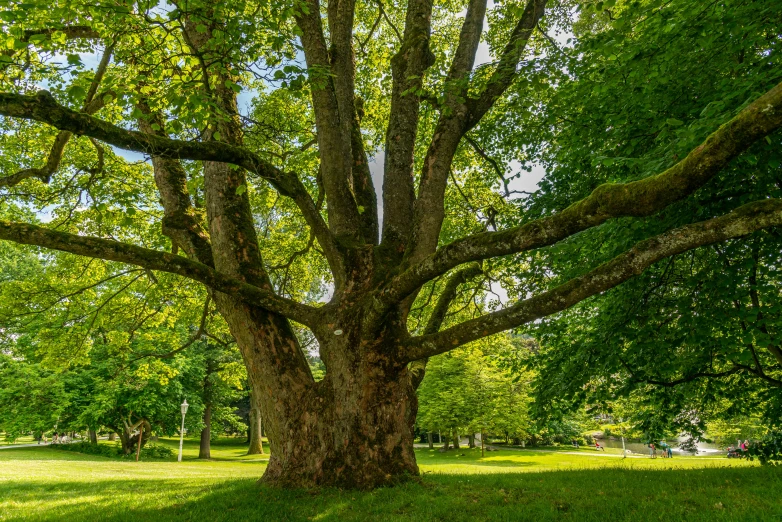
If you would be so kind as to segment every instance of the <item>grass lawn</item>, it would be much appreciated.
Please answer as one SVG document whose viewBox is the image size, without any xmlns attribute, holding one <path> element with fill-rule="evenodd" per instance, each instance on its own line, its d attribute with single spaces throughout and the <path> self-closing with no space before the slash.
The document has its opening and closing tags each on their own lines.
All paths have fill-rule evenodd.
<svg viewBox="0 0 782 522">
<path fill-rule="evenodd" d="M 650 520 L 737 521 L 782 521 L 782 470 L 722 458 L 626 459 L 540 450 L 502 450 L 480 457 L 480 449 L 443 453 L 426 449 L 417 450 L 422 480 L 371 492 L 328 490 L 277 490 L 257 485 L 268 456 L 245 456 L 242 443 L 226 440 L 212 445 L 213 461 L 197 461 L 198 441 L 187 440 L 184 462 L 114 460 L 47 448 L 11 448 L 0 451 L 0 520 L 58 520 L 197 521 L 308 520 L 331 521 L 440 520 L 450 522 L 466 520 L 505 520 L 643 521 Z M 178 448 L 178 441 L 164 439 L 163 443 Z"/>
</svg>

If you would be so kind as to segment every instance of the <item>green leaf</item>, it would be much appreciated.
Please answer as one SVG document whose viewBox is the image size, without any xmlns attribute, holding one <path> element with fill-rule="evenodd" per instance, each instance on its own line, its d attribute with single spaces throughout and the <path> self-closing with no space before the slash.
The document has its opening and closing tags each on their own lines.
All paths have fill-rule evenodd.
<svg viewBox="0 0 782 522">
<path fill-rule="evenodd" d="M 68 90 L 69 96 L 75 100 L 79 100 L 86 96 L 86 90 L 82 86 L 78 85 L 72 85 Z"/>
<path fill-rule="evenodd" d="M 246 184 L 241 184 L 243 185 L 239 185 L 236 189 L 236 195 L 240 195 L 244 194 L 247 190 L 247 188 Z"/>
</svg>

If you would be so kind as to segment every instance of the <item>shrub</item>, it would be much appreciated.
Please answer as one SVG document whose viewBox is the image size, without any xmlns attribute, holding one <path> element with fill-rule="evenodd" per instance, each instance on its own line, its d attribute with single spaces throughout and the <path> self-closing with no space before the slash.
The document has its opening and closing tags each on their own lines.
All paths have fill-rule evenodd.
<svg viewBox="0 0 782 522">
<path fill-rule="evenodd" d="M 762 465 L 777 465 L 782 463 L 782 430 L 776 430 L 769 433 L 760 440 L 751 444 L 746 452 L 745 456 L 750 460 L 758 459 Z"/>
<path fill-rule="evenodd" d="M 166 460 L 173 459 L 176 455 L 173 449 L 165 445 L 153 443 L 149 443 L 144 447 L 142 448 L 141 455 L 143 457 L 154 459 Z"/>
<path fill-rule="evenodd" d="M 123 454 L 122 450 L 120 445 L 93 444 L 88 442 L 78 442 L 80 443 L 62 444 L 51 445 L 50 447 L 60 450 L 71 451 L 85 454 L 98 455 L 110 458 L 135 458 L 135 451 L 127 455 Z M 167 446 L 153 443 L 148 443 L 142 448 L 139 459 L 169 460 L 175 456 L 175 452 Z"/>
</svg>

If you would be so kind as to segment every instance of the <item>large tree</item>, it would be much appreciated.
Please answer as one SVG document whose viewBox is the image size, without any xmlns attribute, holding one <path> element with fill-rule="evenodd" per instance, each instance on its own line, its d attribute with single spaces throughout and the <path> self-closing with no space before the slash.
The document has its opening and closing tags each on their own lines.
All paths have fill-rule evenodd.
<svg viewBox="0 0 782 522">
<path fill-rule="evenodd" d="M 487 0 L 435 3 L 431 0 L 411 0 L 397 6 L 350 0 L 275 2 L 183 0 L 160 6 L 156 1 L 76 1 L 30 3 L 1 13 L 6 43 L 0 57 L 2 87 L 4 200 L 16 203 L 0 224 L 1 239 L 168 272 L 205 284 L 239 345 L 253 391 L 258 395 L 272 453 L 264 479 L 272 484 L 375 487 L 418 474 L 412 443 L 416 410 L 415 389 L 424 375 L 426 358 L 555 313 L 624 282 L 665 257 L 782 224 L 782 200 L 762 198 L 648 236 L 601 264 L 457 324 L 446 323 L 449 305 L 485 265 L 547 247 L 621 217 L 649 217 L 693 195 L 747 149 L 782 126 L 782 88 L 759 78 L 756 86 L 768 91 L 742 108 L 741 101 L 727 100 L 733 111 L 681 160 L 656 162 L 659 172 L 630 182 L 601 184 L 587 196 L 533 219 L 519 212 L 505 170 L 486 146 L 504 150 L 510 116 L 540 114 L 546 107 L 531 107 L 525 95 L 546 79 L 540 68 L 549 40 L 546 28 L 570 23 L 574 2 L 538 0 L 502 3 L 487 11 Z M 128 203 L 138 192 L 92 195 L 115 156 L 105 145 L 150 156 L 162 215 L 159 224 L 171 246 L 128 230 L 133 220 L 157 216 L 156 201 L 109 226 L 93 221 L 75 226 L 71 217 L 87 206 L 97 212 Z M 285 285 L 287 269 L 304 257 L 327 265 L 331 294 L 327 303 L 303 300 Z M 34 224 L 23 210 L 43 182 L 56 187 L 48 201 L 70 208 L 47 227 Z M 316 383 L 290 321 L 306 326 L 315 335 L 327 373 Z M 604 2 L 618 6 L 608 20 L 637 18 L 667 16 L 668 2 Z M 269 259 L 291 250 L 273 230 L 309 229 L 282 268 Z M 367 153 L 383 147 L 382 221 Z M 255 88 L 263 118 L 241 115 L 236 95 L 245 87 Z M 457 177 L 483 185 L 481 208 L 473 209 Z M 496 184 L 486 175 L 468 176 L 478 158 L 503 180 Z M 482 41 L 487 41 L 495 61 L 477 66 L 476 54 Z M 101 62 L 91 71 L 74 50 L 99 52 Z M 258 212 L 262 194 L 275 194 L 273 210 Z M 523 159 L 527 151 L 518 149 L 502 157 L 504 161 Z M 430 311 L 425 321 L 417 315 L 420 305 Z M 761 59 L 765 49 L 748 49 Z"/>
</svg>

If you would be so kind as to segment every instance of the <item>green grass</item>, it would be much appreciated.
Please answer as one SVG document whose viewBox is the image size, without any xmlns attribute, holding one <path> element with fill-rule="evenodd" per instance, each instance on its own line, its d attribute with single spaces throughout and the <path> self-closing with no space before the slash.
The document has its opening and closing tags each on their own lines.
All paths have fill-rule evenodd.
<svg viewBox="0 0 782 522">
<path fill-rule="evenodd" d="M 221 441 L 212 447 L 213 461 L 197 461 L 198 441 L 187 440 L 183 463 L 154 461 L 139 463 L 78 454 L 49 448 L 15 448 L 0 451 L 0 520 L 118 520 L 137 521 L 197 520 L 201 521 L 304 520 L 335 521 L 440 520 L 451 522 L 474 520 L 516 521 L 520 520 L 629 521 L 663 520 L 724 521 L 782 520 L 782 470 L 739 461 L 699 457 L 664 459 L 626 459 L 540 450 L 503 450 L 480 457 L 480 450 L 441 453 L 424 449 L 417 451 L 423 477 L 420 481 L 369 492 L 330 490 L 278 490 L 257 485 L 268 456 L 244 456 L 245 447 L 237 441 Z M 161 443 L 178 447 L 178 441 L 164 439 Z"/>
</svg>

